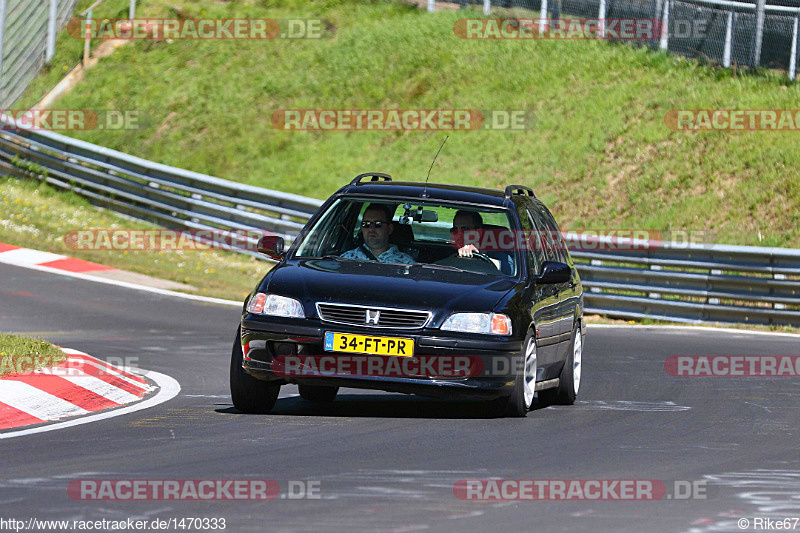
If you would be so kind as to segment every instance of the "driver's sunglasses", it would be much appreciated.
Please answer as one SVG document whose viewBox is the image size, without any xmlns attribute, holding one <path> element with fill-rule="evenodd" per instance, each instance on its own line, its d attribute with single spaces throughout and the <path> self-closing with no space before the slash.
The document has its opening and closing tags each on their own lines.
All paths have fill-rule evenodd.
<svg viewBox="0 0 800 533">
<path fill-rule="evenodd" d="M 361 223 L 361 227 L 369 229 L 369 228 L 374 227 L 378 229 L 382 228 L 385 223 L 386 225 L 386 222 L 380 221 L 362 221 Z"/>
</svg>

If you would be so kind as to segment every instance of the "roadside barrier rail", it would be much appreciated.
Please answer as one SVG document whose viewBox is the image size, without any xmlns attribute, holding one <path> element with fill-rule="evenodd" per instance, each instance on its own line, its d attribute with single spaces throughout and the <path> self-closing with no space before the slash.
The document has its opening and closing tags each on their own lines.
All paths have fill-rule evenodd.
<svg viewBox="0 0 800 533">
<path fill-rule="evenodd" d="M 718 322 L 800 326 L 800 250 L 711 244 L 656 242 L 644 249 L 609 249 L 593 250 L 579 244 L 582 237 L 567 233 L 565 237 L 583 282 L 586 313 L 629 319 L 650 319 L 697 323 Z M 174 229 L 249 230 L 256 232 L 267 229 L 291 241 L 311 216 L 323 203 L 319 200 L 234 182 L 157 163 L 48 131 L 15 130 L 0 131 L 0 173 L 22 178 L 38 179 L 58 188 L 76 192 L 98 206 Z M 2 115 L 0 123 L 10 126 L 9 118 Z M 255 255 L 252 246 L 242 252 Z"/>
</svg>

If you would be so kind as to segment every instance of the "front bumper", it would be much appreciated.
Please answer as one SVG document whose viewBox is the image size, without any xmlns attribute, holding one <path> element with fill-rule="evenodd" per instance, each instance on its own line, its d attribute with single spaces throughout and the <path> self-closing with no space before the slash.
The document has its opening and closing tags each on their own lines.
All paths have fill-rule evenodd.
<svg viewBox="0 0 800 533">
<path fill-rule="evenodd" d="M 246 353 L 243 362 L 243 369 L 254 378 L 272 382 L 370 389 L 448 398 L 478 398 L 488 400 L 509 395 L 512 389 L 522 340 L 510 340 L 506 338 L 480 338 L 457 335 L 444 337 L 439 329 L 409 331 L 376 329 L 318 323 L 311 325 L 294 323 L 290 320 L 265 320 L 245 315 L 242 321 L 242 345 Z M 351 375 L 346 373 L 328 372 L 323 375 L 288 374 L 273 371 L 273 360 L 285 356 L 300 356 L 351 357 L 355 354 L 324 351 L 324 334 L 328 331 L 374 336 L 404 337 L 414 339 L 414 358 L 420 360 L 429 355 L 443 360 L 465 358 L 474 362 L 469 377 L 389 375 Z"/>
</svg>

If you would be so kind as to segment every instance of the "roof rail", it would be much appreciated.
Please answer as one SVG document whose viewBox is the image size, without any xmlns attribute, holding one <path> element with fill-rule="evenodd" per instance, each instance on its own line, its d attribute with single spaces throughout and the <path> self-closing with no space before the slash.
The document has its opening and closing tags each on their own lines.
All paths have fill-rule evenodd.
<svg viewBox="0 0 800 533">
<path fill-rule="evenodd" d="M 510 199 L 512 195 L 516 194 L 521 195 L 526 195 L 531 197 L 536 198 L 534 193 L 532 189 L 526 186 L 522 185 L 508 185 L 505 190 L 505 198 Z"/>
<path fill-rule="evenodd" d="M 350 185 L 358 185 L 366 178 L 372 178 L 368 181 L 373 182 L 384 180 L 382 181 L 392 181 L 392 177 L 388 174 L 376 172 L 370 172 L 366 173 L 360 174 L 351 181 Z"/>
</svg>

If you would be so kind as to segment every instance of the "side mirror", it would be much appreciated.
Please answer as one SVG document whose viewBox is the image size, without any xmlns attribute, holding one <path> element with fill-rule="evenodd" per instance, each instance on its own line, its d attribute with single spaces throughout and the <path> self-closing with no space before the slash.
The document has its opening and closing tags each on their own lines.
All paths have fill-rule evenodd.
<svg viewBox="0 0 800 533">
<path fill-rule="evenodd" d="M 285 242 L 283 238 L 278 236 L 265 236 L 260 238 L 257 244 L 257 251 L 277 261 L 281 261 L 283 259 L 285 252 L 284 253 Z"/>
<path fill-rule="evenodd" d="M 546 284 L 556 284 L 570 282 L 572 275 L 571 268 L 566 263 L 551 261 L 547 261 L 543 263 L 538 279 L 536 279 L 537 283 Z"/>
</svg>

